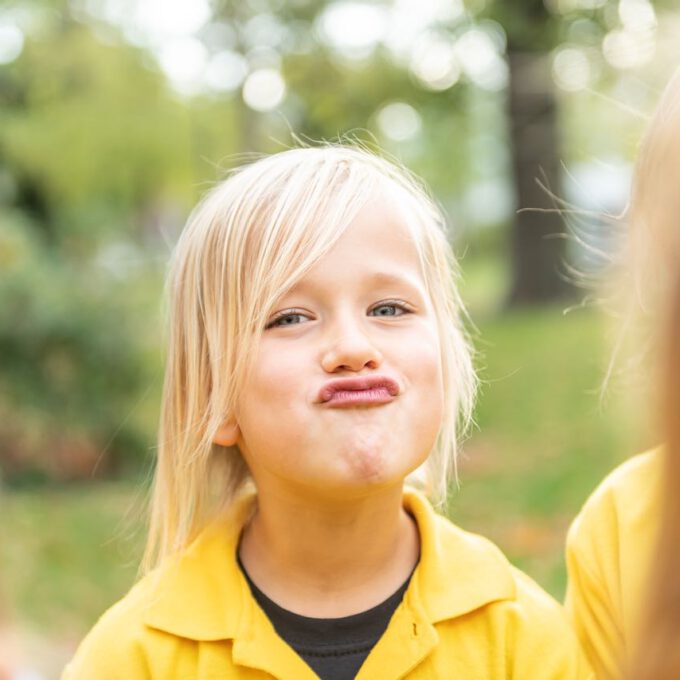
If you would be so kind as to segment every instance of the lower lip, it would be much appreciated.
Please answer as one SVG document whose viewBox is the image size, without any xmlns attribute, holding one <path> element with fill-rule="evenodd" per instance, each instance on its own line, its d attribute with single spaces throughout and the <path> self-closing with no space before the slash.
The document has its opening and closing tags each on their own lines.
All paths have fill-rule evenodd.
<svg viewBox="0 0 680 680">
<path fill-rule="evenodd" d="M 365 406 L 385 404 L 392 401 L 394 398 L 387 388 L 376 388 L 364 390 L 347 390 L 334 392 L 330 398 L 325 404 L 331 407 L 342 407 Z"/>
</svg>

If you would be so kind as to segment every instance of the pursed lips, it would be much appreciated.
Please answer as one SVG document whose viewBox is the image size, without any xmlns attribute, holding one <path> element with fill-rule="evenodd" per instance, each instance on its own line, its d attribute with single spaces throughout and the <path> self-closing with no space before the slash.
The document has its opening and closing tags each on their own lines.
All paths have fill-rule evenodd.
<svg viewBox="0 0 680 680">
<path fill-rule="evenodd" d="M 329 381 L 322 386 L 318 396 L 318 402 L 331 407 L 344 407 L 378 405 L 391 402 L 399 393 L 400 389 L 396 381 L 386 376 L 366 376 L 358 378 L 340 378 Z"/>
</svg>

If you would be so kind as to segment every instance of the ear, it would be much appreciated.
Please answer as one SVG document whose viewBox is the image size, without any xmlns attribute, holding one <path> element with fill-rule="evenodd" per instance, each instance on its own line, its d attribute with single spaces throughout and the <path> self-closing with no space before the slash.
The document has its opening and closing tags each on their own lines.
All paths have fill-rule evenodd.
<svg viewBox="0 0 680 680">
<path fill-rule="evenodd" d="M 235 420 L 230 418 L 222 423 L 213 435 L 213 441 L 215 444 L 227 447 L 230 446 L 234 446 L 237 442 L 240 435 L 240 430 Z"/>
</svg>

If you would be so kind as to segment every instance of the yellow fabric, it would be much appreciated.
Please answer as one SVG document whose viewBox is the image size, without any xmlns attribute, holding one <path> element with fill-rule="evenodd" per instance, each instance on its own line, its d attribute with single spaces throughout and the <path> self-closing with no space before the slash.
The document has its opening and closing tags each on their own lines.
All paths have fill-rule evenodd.
<svg viewBox="0 0 680 680">
<path fill-rule="evenodd" d="M 406 492 L 403 503 L 416 520 L 421 540 L 421 557 L 405 595 L 384 633 L 356 676 L 360 680 L 424 679 L 527 680 L 592 678 L 561 608 L 526 576 L 511 566 L 497 548 L 481 537 L 462 531 L 434 512 L 428 502 L 416 492 Z M 166 680 L 263 680 L 270 677 L 294 680 L 311 680 L 317 676 L 277 634 L 253 598 L 235 560 L 238 537 L 254 502 L 252 497 L 241 500 L 229 518 L 206 529 L 181 557 L 143 579 L 96 624 L 63 674 L 63 680 L 161 679 Z"/>
<path fill-rule="evenodd" d="M 588 500 L 570 528 L 567 541 L 567 563 L 569 578 L 566 601 L 567 611 L 598 680 L 617 680 L 639 625 L 645 585 L 657 531 L 660 508 L 660 493 L 661 455 L 658 450 L 635 457 L 623 464 L 605 479 Z"/>
</svg>

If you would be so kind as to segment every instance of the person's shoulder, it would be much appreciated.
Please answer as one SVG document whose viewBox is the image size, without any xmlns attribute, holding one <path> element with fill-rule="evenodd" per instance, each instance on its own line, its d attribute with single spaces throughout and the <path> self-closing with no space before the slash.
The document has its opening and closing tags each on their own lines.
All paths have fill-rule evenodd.
<svg viewBox="0 0 680 680">
<path fill-rule="evenodd" d="M 149 605 L 153 602 L 157 572 L 152 572 L 135 584 L 125 596 L 104 612 L 80 644 L 74 657 L 64 670 L 62 680 L 78 680 L 95 677 L 103 679 L 125 677 L 134 680 L 139 677 L 145 677 L 144 670 L 147 666 L 146 651 L 150 637 L 156 633 L 144 623 L 145 614 Z"/>
<path fill-rule="evenodd" d="M 637 527 L 646 530 L 657 513 L 660 496 L 660 480 L 662 472 L 662 451 L 658 448 L 645 453 L 637 455 L 621 464 L 605 477 L 586 501 L 571 526 L 568 539 L 569 544 L 577 542 L 582 535 L 594 532 L 604 532 L 610 534 L 616 527 L 625 531 L 635 531 Z"/>
<path fill-rule="evenodd" d="M 517 616 L 520 621 L 537 621 L 539 625 L 553 622 L 560 628 L 568 628 L 561 605 L 526 574 L 514 566 L 500 548 L 488 538 L 461 528 L 442 515 L 437 515 L 435 522 L 439 548 L 437 558 L 445 575 L 441 583 L 442 587 L 452 580 L 465 590 L 470 601 L 475 593 L 480 610 L 487 609 L 482 615 Z"/>
<path fill-rule="evenodd" d="M 514 672 L 514 677 L 589 679 L 594 677 L 563 607 L 550 595 L 525 573 L 512 566 L 516 589 L 515 601 L 500 604 L 502 612 L 507 621 L 506 627 Z"/>
<path fill-rule="evenodd" d="M 662 456 L 661 449 L 656 449 L 636 455 L 622 463 L 606 476 L 587 501 L 586 505 L 596 503 L 604 496 L 610 495 L 627 497 L 631 494 L 647 488 L 658 481 L 661 472 Z"/>
<path fill-rule="evenodd" d="M 510 566 L 516 588 L 516 596 L 510 606 L 522 620 L 530 620 L 538 624 L 539 629 L 542 624 L 554 626 L 561 631 L 568 631 L 571 636 L 571 629 L 562 606 L 526 573 L 515 567 Z"/>
<path fill-rule="evenodd" d="M 663 465 L 663 449 L 656 449 L 631 458 L 613 470 L 590 495 L 569 529 L 566 545 L 566 561 L 569 578 L 565 602 L 567 611 L 598 675 L 613 676 L 619 666 L 622 650 L 638 625 L 644 588 L 652 558 L 660 511 Z"/>
<path fill-rule="evenodd" d="M 124 677 L 129 680 L 149 677 L 152 668 L 154 677 L 177 677 L 176 670 L 181 666 L 183 677 L 191 677 L 193 653 L 192 647 L 199 642 L 233 637 L 243 618 L 244 607 L 252 606 L 248 588 L 235 561 L 235 546 L 242 525 L 235 514 L 249 512 L 252 505 L 252 496 L 245 496 L 227 515 L 217 517 L 203 528 L 186 548 L 165 557 L 158 567 L 144 576 L 126 595 L 102 615 L 80 645 L 73 660 L 64 672 L 63 680 L 106 680 Z"/>
<path fill-rule="evenodd" d="M 440 537 L 455 550 L 444 550 L 447 571 L 452 577 L 450 581 L 458 584 L 458 588 L 446 589 L 443 585 L 438 595 L 440 603 L 449 597 L 455 602 L 466 601 L 457 611 L 464 616 L 452 616 L 444 625 L 452 634 L 459 635 L 463 630 L 465 636 L 472 639 L 478 654 L 493 659 L 492 667 L 502 663 L 511 677 L 517 678 L 586 680 L 592 676 L 562 606 L 529 576 L 511 564 L 503 552 L 490 540 L 480 535 L 464 530 L 442 517 L 438 520 Z"/>
</svg>

